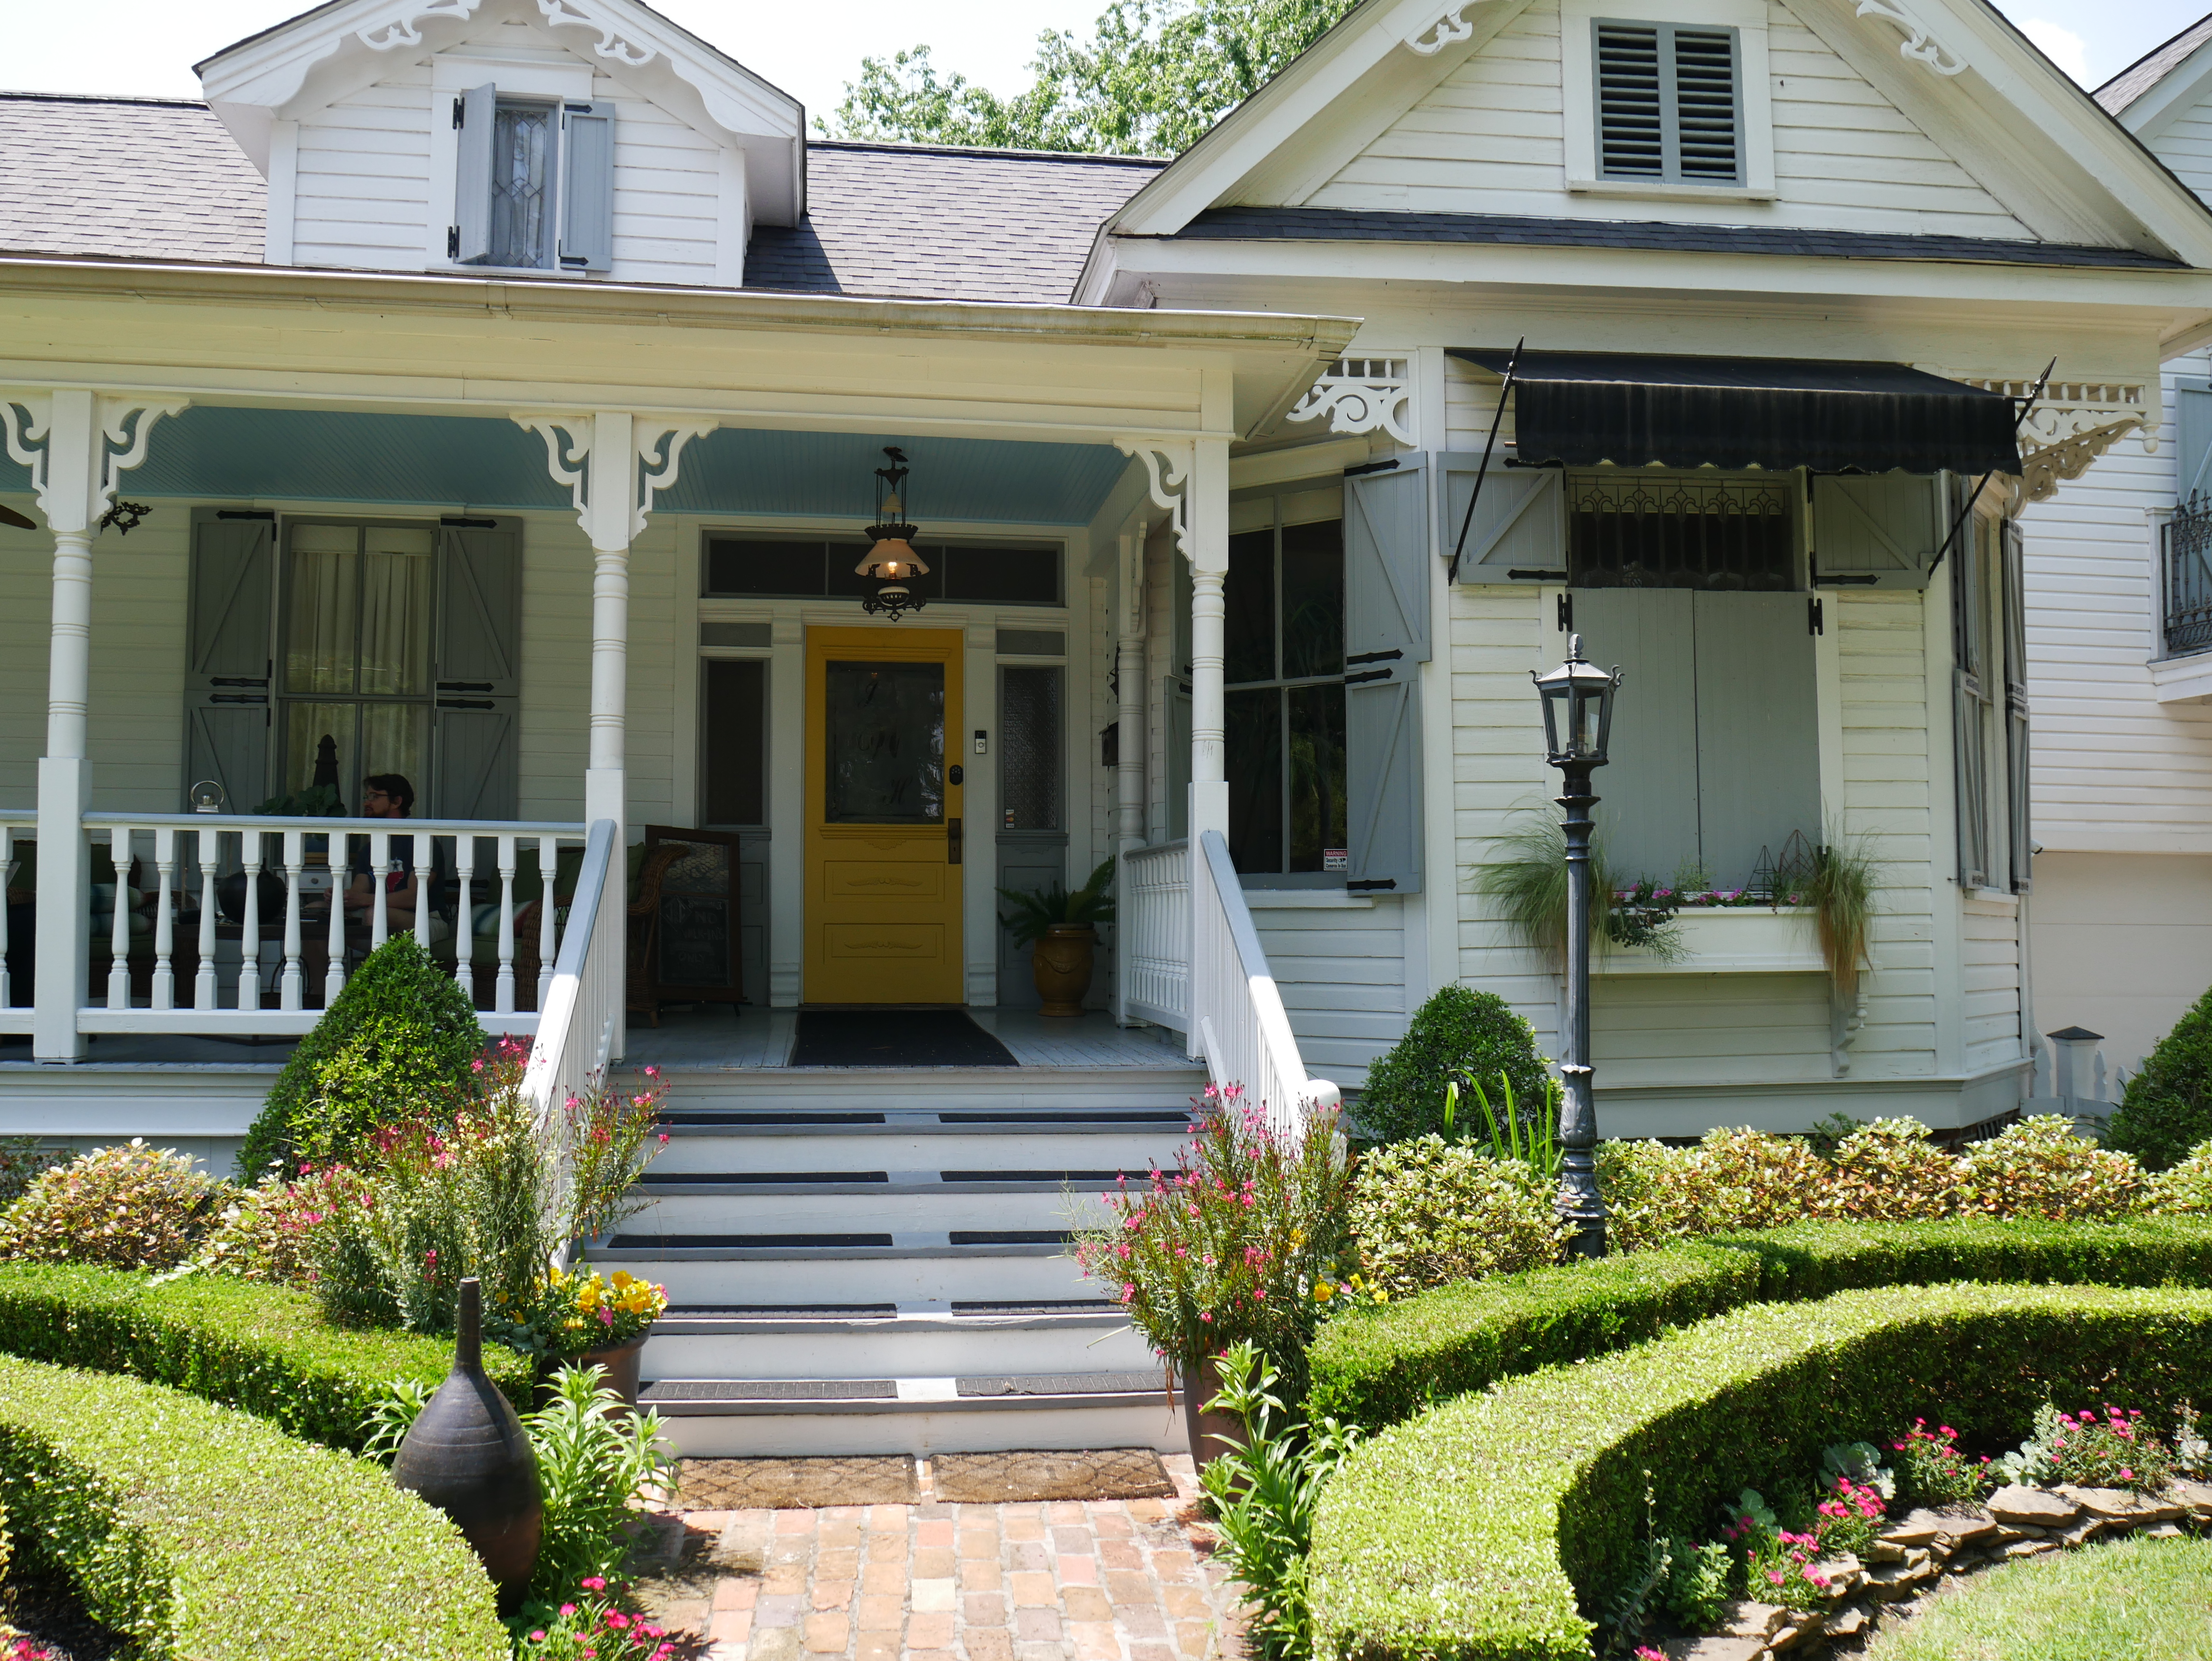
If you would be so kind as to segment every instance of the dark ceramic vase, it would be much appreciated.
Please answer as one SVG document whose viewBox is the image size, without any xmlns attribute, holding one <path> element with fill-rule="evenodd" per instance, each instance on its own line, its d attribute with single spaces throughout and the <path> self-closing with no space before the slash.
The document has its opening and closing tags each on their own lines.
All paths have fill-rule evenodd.
<svg viewBox="0 0 2212 1661">
<path fill-rule="evenodd" d="M 503 1609 L 518 1603 L 530 1580 L 540 1548 L 543 1520 L 542 1500 L 533 1450 L 514 1410 L 482 1368 L 480 1296 L 477 1280 L 468 1278 L 460 1282 L 455 1363 L 449 1375 L 415 1421 L 402 1443 L 392 1472 L 396 1483 L 446 1513 L 459 1529 L 501 1591 Z"/>
<path fill-rule="evenodd" d="M 1199 1363 L 1196 1377 L 1182 1379 L 1183 1412 L 1190 1450 L 1195 1467 L 1200 1471 L 1212 1460 L 1233 1450 L 1245 1440 L 1245 1426 L 1237 1415 L 1211 1409 L 1205 1405 L 1218 1396 L 1220 1386 L 1217 1356 L 1209 1354 Z"/>
<path fill-rule="evenodd" d="M 650 1332 L 640 1333 L 629 1341 L 586 1354 L 578 1359 L 577 1366 L 599 1367 L 603 1372 L 602 1384 L 621 1396 L 626 1408 L 634 1412 L 636 1408 L 641 1384 L 641 1355 Z"/>
</svg>

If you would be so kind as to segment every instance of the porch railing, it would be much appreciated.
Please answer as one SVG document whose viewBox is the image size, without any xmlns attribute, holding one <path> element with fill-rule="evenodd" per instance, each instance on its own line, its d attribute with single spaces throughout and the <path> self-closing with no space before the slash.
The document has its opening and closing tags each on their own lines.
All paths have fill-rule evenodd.
<svg viewBox="0 0 2212 1661">
<path fill-rule="evenodd" d="M 1131 850 L 1123 855 L 1117 945 L 1121 1015 L 1187 1033 L 1190 1029 L 1190 879 L 1188 844 L 1180 841 Z"/>
<path fill-rule="evenodd" d="M 2199 493 L 2179 503 L 2161 529 L 2163 576 L 2163 638 L 2166 654 L 2179 655 L 2212 649 L 2212 498 Z"/>
<path fill-rule="evenodd" d="M 586 842 L 585 826 L 567 823 L 307 818 L 252 815 L 87 813 L 82 824 L 91 842 L 90 969 L 102 983 L 71 989 L 80 1032 L 304 1034 L 346 983 L 353 961 L 404 927 L 453 972 L 493 1033 L 534 1033 L 556 977 L 556 955 L 568 932 L 556 921 L 560 850 Z M 395 918 L 385 876 L 413 874 L 417 898 L 410 920 Z M 380 877 L 349 928 L 344 892 L 362 868 Z M 19 854 L 36 817 L 0 814 L 0 837 Z M 30 1012 L 0 995 L 0 1031 L 31 1031 Z M 533 861 L 538 890 L 536 905 L 517 904 L 517 877 Z M 396 838 L 411 839 L 403 862 L 392 859 Z"/>
<path fill-rule="evenodd" d="M 1210 1077 L 1216 1085 L 1241 1084 L 1247 1098 L 1264 1104 L 1271 1126 L 1279 1132 L 1295 1133 L 1307 1108 L 1329 1111 L 1340 1105 L 1340 1092 L 1334 1082 L 1309 1077 L 1222 833 L 1208 829 L 1200 837 L 1200 858 L 1191 863 L 1191 1007 Z"/>
<path fill-rule="evenodd" d="M 11 952 L 29 946 L 28 940 L 10 941 L 11 921 L 4 891 L 0 892 L 0 1033 L 29 1033 L 33 1029 L 33 1011 L 29 1007 L 14 1007 L 10 962 Z M 26 841 L 36 824 L 36 811 L 0 810 L 0 891 L 14 886 L 12 877 L 18 855 L 17 844 Z"/>
<path fill-rule="evenodd" d="M 625 910 L 621 890 L 611 887 L 625 878 L 617 854 L 617 826 L 609 819 L 592 824 L 566 929 L 544 1000 L 524 1082 L 525 1095 L 538 1110 L 541 1123 L 564 1109 L 568 1098 L 580 1093 L 608 1064 L 617 1025 L 624 1013 Z"/>
</svg>

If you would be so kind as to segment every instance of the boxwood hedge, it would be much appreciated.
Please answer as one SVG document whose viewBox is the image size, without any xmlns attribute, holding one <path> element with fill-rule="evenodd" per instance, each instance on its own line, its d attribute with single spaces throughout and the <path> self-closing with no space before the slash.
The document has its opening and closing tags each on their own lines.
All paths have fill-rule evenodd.
<svg viewBox="0 0 2212 1661">
<path fill-rule="evenodd" d="M 1754 1301 L 1814 1299 L 1852 1287 L 1974 1281 L 2124 1285 L 2212 1285 L 2212 1219 L 2166 1218 L 2112 1223 L 2052 1223 L 2018 1220 L 1881 1224 L 1839 1222 L 1801 1224 L 1436 1289 L 1394 1304 L 1348 1309 L 1322 1329 L 1310 1352 L 1311 1409 L 1373 1427 L 1400 1421 L 1429 1405 L 1543 1366 L 1619 1350 L 1663 1330 Z"/>
<path fill-rule="evenodd" d="M 157 1282 L 146 1275 L 82 1265 L 0 1263 L 0 1352 L 96 1372 L 130 1374 L 266 1418 L 292 1434 L 346 1451 L 362 1446 L 362 1421 L 387 1380 L 399 1375 L 436 1384 L 451 1367 L 451 1346 L 445 1341 L 384 1330 L 350 1330 L 331 1326 L 311 1296 L 218 1275 Z M 531 1362 L 499 1345 L 485 1345 L 484 1365 L 501 1390 L 526 1411 L 531 1404 Z"/>
<path fill-rule="evenodd" d="M 291 1439 L 263 1421 L 156 1385 L 0 1357 L 0 1497 L 21 1551 L 72 1578 L 91 1614 L 130 1636 L 150 1661 L 506 1661 L 509 1648 L 489 1582 L 456 1529 L 439 1513 L 393 1486 L 380 1466 Z"/>
<path fill-rule="evenodd" d="M 1825 1445 L 1881 1436 L 1917 1416 L 1942 1417 L 1972 1440 L 2004 1441 L 2025 1434 L 2039 1401 L 2099 1390 L 2151 1411 L 2201 1392 L 2212 1360 L 2212 1293 L 2195 1289 L 1966 1284 L 1844 1292 L 1817 1303 L 1762 1304 L 1726 1313 L 1621 1354 L 1538 1372 L 1451 1402 L 1358 1445 L 1322 1494 L 1310 1562 L 1318 1650 L 1341 1661 L 1420 1658 L 1587 1661 L 1592 1623 L 1586 1617 L 1626 1576 L 1651 1492 L 1658 1531 L 1710 1536 L 1716 1505 L 1747 1485 L 1765 1488 L 1816 1469 Z"/>
</svg>

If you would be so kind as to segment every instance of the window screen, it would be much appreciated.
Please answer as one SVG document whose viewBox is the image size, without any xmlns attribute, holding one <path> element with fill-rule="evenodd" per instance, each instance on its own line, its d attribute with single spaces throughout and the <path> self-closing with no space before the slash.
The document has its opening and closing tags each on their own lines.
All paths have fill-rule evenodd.
<svg viewBox="0 0 2212 1661">
<path fill-rule="evenodd" d="M 1782 479 L 1711 480 L 1614 474 L 1569 474 L 1566 478 L 1569 581 L 1576 588 L 1668 587 L 1735 591 L 1790 591 L 1799 587 L 1792 488 Z"/>
<path fill-rule="evenodd" d="M 758 660 L 710 660 L 703 662 L 702 739 L 704 823 L 708 825 L 757 825 L 765 822 L 764 782 L 765 663 Z"/>
<path fill-rule="evenodd" d="M 1734 29 L 1598 21 L 1594 25 L 1600 175 L 1604 178 L 1732 185 L 1742 183 L 1741 144 L 1737 33 Z"/>
</svg>

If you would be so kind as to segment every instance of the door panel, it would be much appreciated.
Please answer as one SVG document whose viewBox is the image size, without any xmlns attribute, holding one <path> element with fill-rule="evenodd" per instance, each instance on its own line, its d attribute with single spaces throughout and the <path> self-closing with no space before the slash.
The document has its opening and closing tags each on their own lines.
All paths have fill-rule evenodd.
<svg viewBox="0 0 2212 1661">
<path fill-rule="evenodd" d="M 951 781 L 946 736 L 961 731 L 963 637 L 959 631 L 862 627 L 808 631 L 804 1001 L 814 1004 L 959 1004 L 964 1000 L 961 847 L 948 828 L 961 822 L 963 789 Z"/>
</svg>

